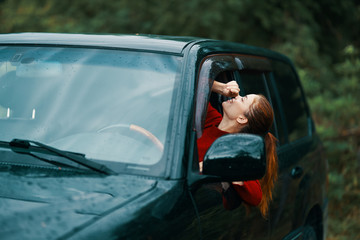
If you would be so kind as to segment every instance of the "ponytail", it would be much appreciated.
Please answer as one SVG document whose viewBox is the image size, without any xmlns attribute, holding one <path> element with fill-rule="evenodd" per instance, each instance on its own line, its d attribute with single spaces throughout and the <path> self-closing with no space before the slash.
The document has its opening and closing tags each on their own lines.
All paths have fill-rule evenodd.
<svg viewBox="0 0 360 240">
<path fill-rule="evenodd" d="M 272 192 L 276 181 L 278 176 L 278 162 L 276 150 L 276 144 L 277 140 L 274 135 L 269 132 L 265 135 L 266 157 L 266 164 L 267 168 L 264 177 L 260 181 L 262 191 L 263 195 L 262 194 L 262 199 L 258 207 L 261 213 L 264 218 L 267 216 L 269 205 L 273 198 Z"/>
<path fill-rule="evenodd" d="M 263 95 L 257 95 L 260 97 L 255 99 L 253 103 L 249 106 L 249 110 L 245 114 L 248 120 L 248 124 L 242 128 L 240 132 L 256 134 L 264 137 L 265 142 L 266 154 L 266 171 L 264 177 L 260 179 L 260 183 L 262 191 L 262 199 L 258 207 L 263 217 L 266 218 L 268 211 L 270 202 L 273 198 L 272 191 L 273 193 L 274 186 L 278 176 L 278 161 L 276 149 L 277 140 L 275 136 L 269 132 L 273 122 L 274 115 L 273 110 L 270 104 L 267 100 Z"/>
</svg>

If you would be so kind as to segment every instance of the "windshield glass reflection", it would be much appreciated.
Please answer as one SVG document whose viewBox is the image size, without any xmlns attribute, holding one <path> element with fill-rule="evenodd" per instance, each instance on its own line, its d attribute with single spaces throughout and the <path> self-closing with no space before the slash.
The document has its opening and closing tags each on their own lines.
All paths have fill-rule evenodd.
<svg viewBox="0 0 360 240">
<path fill-rule="evenodd" d="M 180 57 L 150 53 L 145 53 L 113 50 L 37 47 L 0 47 L 0 140 L 9 141 L 15 138 L 29 139 L 41 142 L 63 150 L 85 153 L 88 158 L 108 161 L 152 165 L 159 161 L 163 153 L 172 95 Z"/>
</svg>

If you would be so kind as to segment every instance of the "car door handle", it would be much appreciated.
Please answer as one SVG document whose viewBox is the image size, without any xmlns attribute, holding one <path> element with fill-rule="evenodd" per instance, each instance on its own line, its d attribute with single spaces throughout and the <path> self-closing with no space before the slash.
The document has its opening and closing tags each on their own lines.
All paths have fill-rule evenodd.
<svg viewBox="0 0 360 240">
<path fill-rule="evenodd" d="M 291 177 L 295 179 L 299 178 L 301 177 L 303 173 L 303 169 L 301 167 L 297 166 L 295 167 L 291 170 Z"/>
</svg>

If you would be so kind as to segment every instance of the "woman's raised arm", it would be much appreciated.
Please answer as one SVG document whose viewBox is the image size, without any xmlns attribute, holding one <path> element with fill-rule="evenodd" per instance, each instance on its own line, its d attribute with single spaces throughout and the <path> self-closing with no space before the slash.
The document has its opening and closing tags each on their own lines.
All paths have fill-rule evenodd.
<svg viewBox="0 0 360 240">
<path fill-rule="evenodd" d="M 239 95 L 240 89 L 236 81 L 235 82 L 234 80 L 227 83 L 223 83 L 216 81 L 214 81 L 211 91 L 222 95 L 228 97 L 235 97 Z"/>
</svg>

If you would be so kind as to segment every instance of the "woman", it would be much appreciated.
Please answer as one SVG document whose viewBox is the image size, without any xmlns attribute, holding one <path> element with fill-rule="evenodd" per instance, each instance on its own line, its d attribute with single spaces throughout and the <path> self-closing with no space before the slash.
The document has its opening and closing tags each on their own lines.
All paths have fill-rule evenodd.
<svg viewBox="0 0 360 240">
<path fill-rule="evenodd" d="M 223 111 L 223 116 L 218 112 L 209 104 L 203 135 L 197 140 L 200 166 L 200 171 L 202 171 L 202 161 L 207 150 L 216 139 L 223 135 L 231 133 L 249 133 L 264 136 L 267 156 L 267 169 L 264 176 L 261 180 L 226 183 L 222 183 L 223 202 L 226 209 L 232 209 L 237 207 L 242 202 L 234 200 L 234 196 L 239 198 L 248 205 L 259 207 L 261 214 L 265 217 L 268 211 L 268 206 L 272 198 L 272 192 L 277 176 L 277 168 L 276 139 L 269 131 L 273 121 L 273 111 L 271 106 L 265 97 L 261 95 L 251 94 L 243 97 L 239 96 L 240 89 L 238 85 L 234 80 L 226 84 L 214 81 L 212 91 L 228 97 L 233 97 L 232 99 L 222 103 Z"/>
</svg>

